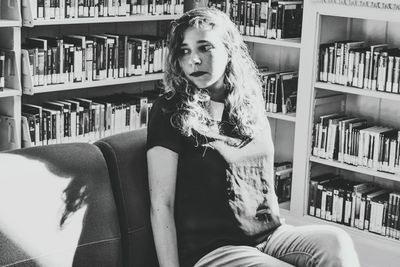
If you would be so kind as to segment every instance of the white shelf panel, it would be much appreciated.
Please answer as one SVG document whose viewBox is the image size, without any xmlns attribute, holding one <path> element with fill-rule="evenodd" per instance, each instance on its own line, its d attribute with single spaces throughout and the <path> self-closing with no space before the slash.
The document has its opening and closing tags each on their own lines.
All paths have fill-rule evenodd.
<svg viewBox="0 0 400 267">
<path fill-rule="evenodd" d="M 267 117 L 276 119 L 283 120 L 287 121 L 296 122 L 296 113 L 289 113 L 285 114 L 281 113 L 277 113 L 267 112 Z"/>
<path fill-rule="evenodd" d="M 4 88 L 4 90 L 2 91 L 0 91 L 0 98 L 6 97 L 17 96 L 21 96 L 21 92 L 20 90 Z"/>
<path fill-rule="evenodd" d="M 317 11 L 320 15 L 333 16 L 353 18 L 371 20 L 400 22 L 400 17 L 397 10 L 393 10 L 381 8 L 367 7 L 349 5 L 341 4 L 333 4 L 322 3 L 318 4 L 314 4 Z M 397 5 L 398 0 L 386 0 L 386 2 L 396 3 Z M 384 0 L 379 2 L 385 2 Z M 372 0 L 368 2 L 373 2 Z"/>
<path fill-rule="evenodd" d="M 32 92 L 26 92 L 26 94 L 33 95 L 33 94 L 59 91 L 79 89 L 98 87 L 113 85 L 118 85 L 131 83 L 135 83 L 158 80 L 163 78 L 163 73 L 158 73 L 156 74 L 149 74 L 141 76 L 125 77 L 126 78 L 109 79 L 96 81 L 86 82 L 82 82 L 62 84 L 51 85 L 45 86 L 41 86 L 33 87 Z"/>
<path fill-rule="evenodd" d="M 328 90 L 357 95 L 366 96 L 376 98 L 387 99 L 396 101 L 400 101 L 400 94 L 395 94 L 386 92 L 374 91 L 365 89 L 357 88 L 346 86 L 334 84 L 321 82 L 315 82 L 314 85 L 315 88 Z"/>
<path fill-rule="evenodd" d="M 263 44 L 279 46 L 297 48 L 301 48 L 301 40 L 300 38 L 286 39 L 270 39 L 261 37 L 247 36 L 243 36 L 244 41 L 249 42 Z"/>
<path fill-rule="evenodd" d="M 8 20 L 0 19 L 0 28 L 9 27 L 19 27 L 21 26 L 21 22 L 17 20 Z"/>
<path fill-rule="evenodd" d="M 32 26 L 56 25 L 80 24 L 108 23 L 132 22 L 149 21 L 173 20 L 179 17 L 181 15 L 131 15 L 133 16 L 110 17 L 83 18 L 61 19 L 48 19 L 46 20 L 42 19 L 33 21 Z"/>
<path fill-rule="evenodd" d="M 372 169 L 360 166 L 355 166 L 343 163 L 336 161 L 324 159 L 313 156 L 311 156 L 309 161 L 313 162 L 338 168 L 368 175 L 376 177 L 383 178 L 394 181 L 400 181 L 400 175 L 393 174 L 372 170 Z"/>
</svg>

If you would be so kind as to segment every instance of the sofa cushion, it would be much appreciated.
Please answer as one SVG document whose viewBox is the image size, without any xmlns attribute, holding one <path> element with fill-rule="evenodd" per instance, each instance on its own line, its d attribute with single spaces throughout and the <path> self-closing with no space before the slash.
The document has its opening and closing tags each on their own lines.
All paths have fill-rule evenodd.
<svg viewBox="0 0 400 267">
<path fill-rule="evenodd" d="M 121 229 L 123 249 L 124 266 L 143 266 L 147 267 L 158 266 L 157 260 L 151 228 L 149 209 L 150 205 L 147 173 L 146 144 L 147 132 L 145 128 L 108 137 L 98 141 L 95 143 L 102 151 L 107 163 L 114 192 L 117 206 Z"/>
<path fill-rule="evenodd" d="M 115 204 L 108 174 L 107 166 L 101 152 L 95 145 L 75 143 L 73 144 L 63 144 L 14 150 L 7 153 L 0 153 L 0 265 L 27 266 L 122 266 L 122 258 L 120 232 Z"/>
</svg>

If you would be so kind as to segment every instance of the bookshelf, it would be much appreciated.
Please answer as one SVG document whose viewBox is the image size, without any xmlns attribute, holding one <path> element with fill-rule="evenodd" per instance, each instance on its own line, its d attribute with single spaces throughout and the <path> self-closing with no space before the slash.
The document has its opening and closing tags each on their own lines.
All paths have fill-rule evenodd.
<svg viewBox="0 0 400 267">
<path fill-rule="evenodd" d="M 384 5 L 380 8 L 371 4 L 371 7 L 356 6 L 357 3 L 371 3 L 375 1 L 356 1 L 352 2 L 319 0 L 305 2 L 300 63 L 298 105 L 295 128 L 294 155 L 294 171 L 292 196 L 290 212 L 287 216 L 292 216 L 297 223 L 306 224 L 328 224 L 337 226 L 348 232 L 352 237 L 359 253 L 362 266 L 397 266 L 399 259 L 400 241 L 378 234 L 308 215 L 308 201 L 310 177 L 329 171 L 343 176 L 347 181 L 370 182 L 383 188 L 398 192 L 400 188 L 400 177 L 398 173 L 389 173 L 366 167 L 347 164 L 337 160 L 327 159 L 313 155 L 313 137 L 314 125 L 322 115 L 338 112 L 350 116 L 365 118 L 373 125 L 385 126 L 400 129 L 399 115 L 400 111 L 399 106 L 400 94 L 390 93 L 364 89 L 327 82 L 319 82 L 319 50 L 320 44 L 332 43 L 344 40 L 364 41 L 368 45 L 386 43 L 391 47 L 400 47 L 400 36 L 396 30 L 400 24 L 400 10 L 391 10 Z M 317 100 L 328 95 L 336 95 L 340 93 L 343 100 L 335 102 L 323 101 L 317 104 Z M 396 1 L 386 1 L 396 5 Z"/>
<path fill-rule="evenodd" d="M 20 112 L 21 100 L 20 65 L 20 45 L 21 19 L 19 5 L 20 4 L 19 0 L 13 0 L 11 1 L 1 1 L 0 6 L 0 49 L 5 52 L 5 59 L 4 88 L 0 92 L 0 150 L 12 149 L 20 147 Z"/>
<path fill-rule="evenodd" d="M 56 75 L 53 81 L 53 74 L 61 73 L 62 68 L 55 65 L 53 58 L 55 54 L 51 50 L 52 66 L 56 66 L 56 72 L 52 71 L 51 78 L 46 77 L 46 71 L 51 65 L 45 65 L 44 81 L 38 83 L 37 79 L 44 79 L 37 75 L 38 71 L 34 69 L 32 62 L 38 52 L 31 48 L 37 44 L 29 44 L 20 49 L 28 38 L 40 38 L 53 36 L 64 38 L 69 35 L 87 36 L 92 35 L 107 34 L 123 36 L 148 35 L 165 37 L 167 27 L 170 21 L 177 18 L 182 11 L 183 5 L 178 1 L 172 14 L 164 14 L 163 9 L 158 6 L 150 11 L 150 6 L 122 7 L 113 6 L 113 14 L 110 8 L 104 8 L 104 13 L 100 16 L 100 8 L 87 7 L 95 13 L 85 13 L 86 6 L 81 10 L 77 7 L 72 11 L 66 8 L 65 15 L 55 9 L 55 13 L 49 11 L 50 17 L 43 16 L 35 5 L 36 1 L 21 0 L 22 26 L 17 44 L 22 54 L 21 74 L 22 94 L 20 98 L 19 108 L 24 107 L 26 103 L 40 106 L 44 103 L 50 101 L 71 100 L 75 98 L 97 98 L 121 93 L 138 94 L 154 89 L 156 82 L 162 78 L 161 67 L 161 52 L 159 52 L 157 69 L 154 64 L 154 73 L 138 73 L 128 72 L 126 65 L 122 75 L 120 65 L 110 72 L 111 60 L 118 60 L 113 49 L 112 58 L 104 55 L 112 55 L 108 41 L 102 46 L 108 48 L 99 51 L 107 51 L 103 56 L 107 69 L 100 76 L 84 71 L 81 77 L 75 80 L 75 74 L 71 74 L 70 69 L 66 71 L 65 65 L 63 67 L 68 76 L 59 79 Z M 116 133 L 121 130 L 127 130 L 111 119 L 117 128 L 108 133 Z M 75 43 L 69 39 L 69 47 L 74 46 L 72 59 L 76 56 Z M 67 67 L 75 70 L 77 66 L 69 62 L 62 64 L 71 64 Z M 124 120 L 122 111 L 118 111 L 120 119 Z M 60 47 L 57 42 L 57 60 L 59 55 Z M 89 140 L 93 141 L 92 131 L 89 132 Z M 69 138 L 61 139 L 61 142 L 69 142 Z M 142 13 L 131 13 L 133 8 Z M 124 110 L 128 113 L 129 109 L 125 104 Z M 67 13 L 71 14 L 69 18 L 64 18 Z M 134 57 L 132 51 L 131 58 L 132 62 Z M 136 45 L 139 41 L 131 41 Z M 46 139 L 50 143 L 49 134 Z M 119 5 L 114 0 L 113 5 Z M 87 140 L 82 135 L 78 137 Z M 55 47 L 49 43 L 48 47 Z M 124 59 L 126 64 L 128 55 Z M 43 13 L 46 14 L 46 6 Z M 61 131 L 61 135 L 67 134 Z M 52 143 L 54 137 L 50 137 Z M 72 3 L 78 4 L 77 0 Z M 48 52 L 46 57 L 50 57 Z M 117 116 L 114 112 L 112 116 Z"/>
</svg>

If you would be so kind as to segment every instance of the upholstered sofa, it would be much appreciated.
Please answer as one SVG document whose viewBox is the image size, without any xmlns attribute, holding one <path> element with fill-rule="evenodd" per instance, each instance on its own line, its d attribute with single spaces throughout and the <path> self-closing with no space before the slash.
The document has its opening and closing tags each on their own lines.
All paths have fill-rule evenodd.
<svg viewBox="0 0 400 267">
<path fill-rule="evenodd" d="M 62 144 L 22 149 L 0 153 L 0 266 L 49 266 L 53 267 L 72 266 L 158 266 L 153 242 L 149 214 L 149 200 L 145 151 L 146 129 L 136 131 L 120 134 L 100 140 L 94 144 L 80 143 Z"/>
<path fill-rule="evenodd" d="M 149 199 L 146 154 L 146 129 L 141 129 L 104 138 L 92 144 L 84 143 L 61 144 L 21 149 L 0 153 L 0 266 L 33 267 L 37 266 L 52 267 L 112 267 L 116 266 L 137 267 L 149 267 L 158 266 L 152 235 L 149 213 Z"/>
</svg>

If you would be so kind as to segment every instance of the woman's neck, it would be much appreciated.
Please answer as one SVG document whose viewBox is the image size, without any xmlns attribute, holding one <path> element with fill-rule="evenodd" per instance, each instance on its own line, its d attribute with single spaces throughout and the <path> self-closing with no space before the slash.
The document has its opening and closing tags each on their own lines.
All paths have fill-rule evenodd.
<svg viewBox="0 0 400 267">
<path fill-rule="evenodd" d="M 218 90 L 209 90 L 210 96 L 211 101 L 222 103 L 224 103 L 226 97 L 225 90 L 222 89 Z"/>
<path fill-rule="evenodd" d="M 222 121 L 222 117 L 224 109 L 224 103 L 218 102 L 219 101 L 210 100 L 209 104 L 207 109 L 212 119 L 216 121 Z"/>
<path fill-rule="evenodd" d="M 210 98 L 212 101 L 224 103 L 225 102 L 226 94 L 226 86 L 224 83 L 222 78 L 206 89 L 209 92 Z"/>
</svg>

